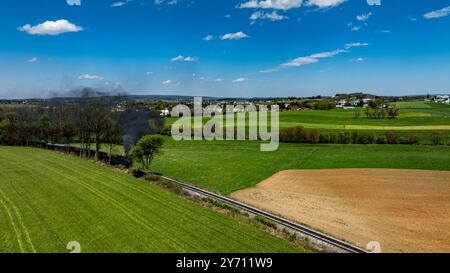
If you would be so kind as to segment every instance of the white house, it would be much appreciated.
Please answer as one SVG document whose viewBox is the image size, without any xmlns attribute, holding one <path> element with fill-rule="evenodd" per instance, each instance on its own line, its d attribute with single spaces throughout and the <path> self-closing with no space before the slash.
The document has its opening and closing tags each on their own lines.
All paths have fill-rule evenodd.
<svg viewBox="0 0 450 273">
<path fill-rule="evenodd" d="M 170 115 L 170 111 L 167 109 L 163 110 L 161 110 L 161 114 L 160 115 L 164 117 L 166 117 Z"/>
<path fill-rule="evenodd" d="M 440 103 L 449 103 L 450 105 L 450 96 L 448 95 L 439 95 L 435 97 L 434 100 L 435 102 Z"/>
<path fill-rule="evenodd" d="M 346 105 L 347 101 L 345 100 L 339 100 L 336 104 L 336 108 L 342 108 Z"/>
</svg>

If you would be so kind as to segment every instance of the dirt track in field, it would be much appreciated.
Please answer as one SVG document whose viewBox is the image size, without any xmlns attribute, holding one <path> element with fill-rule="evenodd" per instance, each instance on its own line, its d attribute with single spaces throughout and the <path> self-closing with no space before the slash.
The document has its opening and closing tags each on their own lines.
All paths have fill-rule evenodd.
<svg viewBox="0 0 450 273">
<path fill-rule="evenodd" d="M 450 171 L 397 170 L 393 169 L 336 169 L 332 170 L 302 170 L 282 171 L 262 182 L 255 187 L 236 192 L 231 195 L 233 198 L 307 225 L 316 229 L 364 248 L 371 241 L 379 241 L 383 252 L 450 252 Z"/>
</svg>

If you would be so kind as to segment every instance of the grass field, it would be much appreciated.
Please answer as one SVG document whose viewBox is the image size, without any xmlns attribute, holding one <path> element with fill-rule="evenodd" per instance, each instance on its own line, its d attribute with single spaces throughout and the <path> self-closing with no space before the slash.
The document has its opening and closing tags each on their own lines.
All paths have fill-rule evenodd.
<svg viewBox="0 0 450 273">
<path fill-rule="evenodd" d="M 447 126 L 447 131 L 450 124 L 450 105 L 431 103 L 426 103 L 422 101 L 411 101 L 395 103 L 400 110 L 400 116 L 396 119 L 369 119 L 364 117 L 365 109 L 360 109 L 361 114 L 360 118 L 355 118 L 354 110 L 350 110 L 338 109 L 326 111 L 314 110 L 305 111 L 285 112 L 281 113 L 280 118 L 281 127 L 292 127 L 298 124 L 311 124 L 315 127 L 327 129 L 329 127 L 338 126 L 336 129 L 343 129 L 339 126 L 348 126 L 352 129 L 366 128 L 367 126 L 371 126 L 375 128 L 383 128 L 392 126 L 394 128 L 402 126 L 407 126 L 405 130 L 410 130 L 411 127 L 420 126 L 427 126 L 431 128 L 441 126 Z M 324 127 L 318 127 L 319 123 Z"/>
<path fill-rule="evenodd" d="M 281 239 L 275 237 L 250 225 L 240 223 L 235 220 L 191 202 L 153 185 L 69 155 L 63 155 L 55 152 L 30 148 L 0 147 L 0 252 L 68 252 L 66 245 L 71 241 L 78 241 L 81 245 L 81 252 L 298 252 L 303 250 Z"/>
<path fill-rule="evenodd" d="M 438 170 L 450 170 L 450 147 L 438 146 L 382 145 L 320 145 L 280 144 L 279 150 L 275 152 L 260 152 L 260 143 L 256 142 L 220 141 L 211 142 L 203 141 L 186 141 L 176 142 L 167 137 L 164 154 L 156 159 L 153 165 L 153 170 L 162 174 L 226 194 L 242 189 L 251 187 L 281 170 L 296 169 L 360 168 L 388 168 Z"/>
<path fill-rule="evenodd" d="M 421 101 L 409 101 L 405 102 L 399 102 L 395 104 L 401 113 L 397 119 L 369 119 L 364 116 L 365 109 L 357 109 L 360 113 L 360 117 L 355 119 L 355 109 L 336 109 L 324 111 L 320 110 L 286 111 L 280 113 L 280 127 L 285 128 L 297 126 L 301 125 L 310 128 L 337 129 L 346 129 L 346 126 L 350 126 L 351 129 L 367 128 L 369 126 L 375 128 L 383 128 L 391 126 L 395 128 L 403 126 L 407 128 L 418 126 L 419 128 L 423 126 L 440 128 L 448 128 L 445 130 L 450 130 L 450 105 L 434 103 L 428 103 Z M 167 118 L 168 126 L 178 119 L 176 118 Z M 204 118 L 204 124 L 208 119 Z"/>
<path fill-rule="evenodd" d="M 418 136 L 423 143 L 431 143 L 431 134 L 438 131 L 442 133 L 445 143 L 450 142 L 450 105 L 433 103 L 427 103 L 423 101 L 407 101 L 395 103 L 400 110 L 400 116 L 396 119 L 369 119 L 364 117 L 365 109 L 359 109 L 360 113 L 360 118 L 355 118 L 355 110 L 336 109 L 327 111 L 316 110 L 290 111 L 280 113 L 280 129 L 301 126 L 306 128 L 317 129 L 322 132 L 338 132 L 346 130 L 355 131 L 353 130 L 372 132 L 378 135 L 384 135 L 386 131 L 395 131 L 401 136 L 405 137 L 411 135 Z M 169 117 L 166 121 L 167 125 L 173 124 L 178 119 Z M 251 124 L 247 121 L 247 125 L 256 125 Z M 209 121 L 205 118 L 203 122 Z"/>
</svg>

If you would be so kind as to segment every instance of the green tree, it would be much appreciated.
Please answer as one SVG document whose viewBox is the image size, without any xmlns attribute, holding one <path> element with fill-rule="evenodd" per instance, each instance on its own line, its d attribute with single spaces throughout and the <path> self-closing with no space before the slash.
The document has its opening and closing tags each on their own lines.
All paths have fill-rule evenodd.
<svg viewBox="0 0 450 273">
<path fill-rule="evenodd" d="M 442 144 L 442 142 L 443 136 L 441 132 L 433 132 L 431 137 L 432 139 L 432 143 L 437 146 Z"/>
<path fill-rule="evenodd" d="M 45 144 L 47 144 L 50 131 L 50 127 L 51 125 L 49 117 L 47 114 L 42 114 L 39 120 L 40 125 L 39 127 L 42 135 L 43 141 L 44 139 Z"/>
<path fill-rule="evenodd" d="M 153 160 L 155 155 L 160 154 L 164 143 L 164 139 L 160 136 L 156 135 L 148 135 L 141 138 L 138 142 L 132 149 L 130 153 L 131 160 L 141 163 L 143 167 L 146 171 L 150 171 L 150 165 Z"/>
<path fill-rule="evenodd" d="M 399 115 L 399 109 L 395 107 L 390 107 L 388 110 L 388 114 L 389 118 L 394 119 L 396 119 Z"/>
</svg>

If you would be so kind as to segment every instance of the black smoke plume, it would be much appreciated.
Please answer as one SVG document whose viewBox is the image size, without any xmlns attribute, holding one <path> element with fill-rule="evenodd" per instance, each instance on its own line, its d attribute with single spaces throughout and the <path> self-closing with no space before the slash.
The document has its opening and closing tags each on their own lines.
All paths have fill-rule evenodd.
<svg viewBox="0 0 450 273">
<path fill-rule="evenodd" d="M 130 150 L 137 142 L 142 136 L 161 132 L 164 127 L 164 120 L 161 116 L 159 112 L 151 109 L 141 109 L 128 109 L 122 113 L 119 117 L 119 126 L 123 135 L 123 144 L 126 155 L 128 155 Z"/>
</svg>

